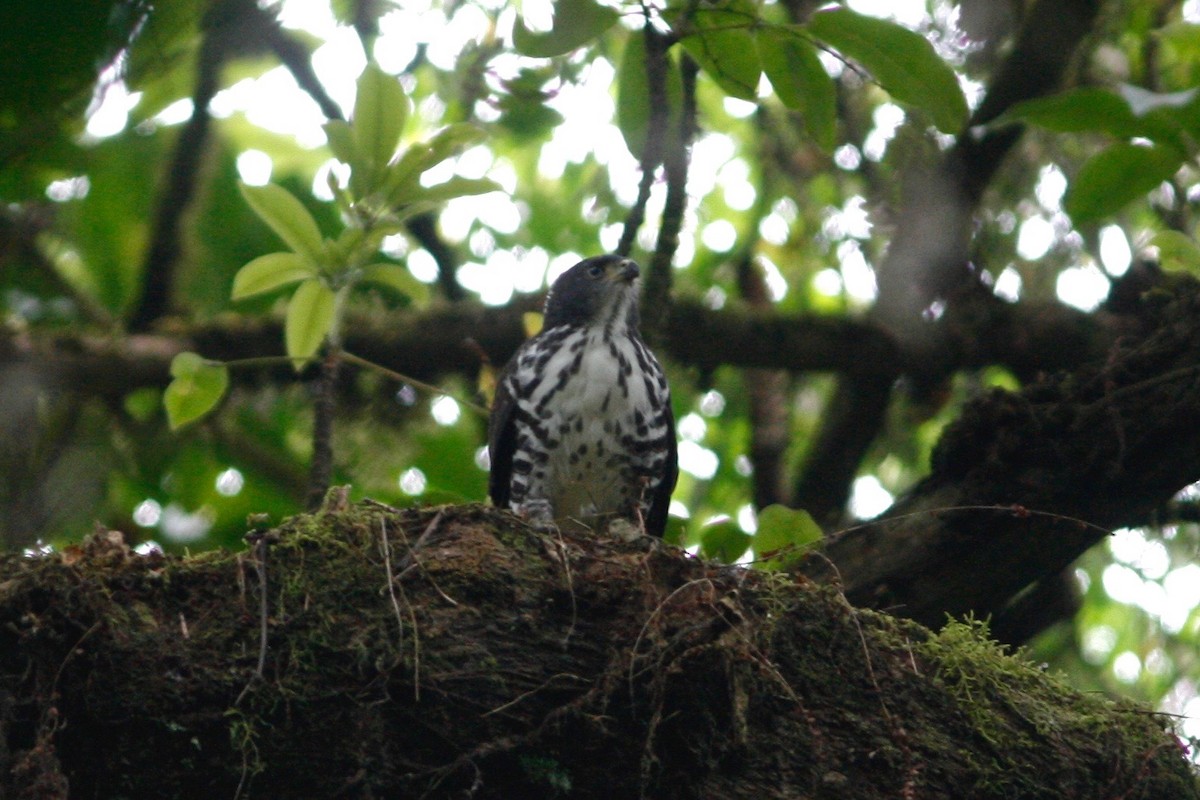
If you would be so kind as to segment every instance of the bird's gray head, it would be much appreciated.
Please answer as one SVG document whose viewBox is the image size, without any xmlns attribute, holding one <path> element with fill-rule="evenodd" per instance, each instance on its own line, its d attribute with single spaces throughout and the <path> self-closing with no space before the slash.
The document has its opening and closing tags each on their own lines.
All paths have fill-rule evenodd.
<svg viewBox="0 0 1200 800">
<path fill-rule="evenodd" d="M 546 300 L 543 327 L 547 329 L 562 325 L 628 326 L 630 330 L 636 331 L 638 324 L 637 297 L 637 282 L 640 272 L 638 265 L 630 259 L 615 255 L 605 255 L 586 259 L 575 265 L 556 279 Z"/>
</svg>

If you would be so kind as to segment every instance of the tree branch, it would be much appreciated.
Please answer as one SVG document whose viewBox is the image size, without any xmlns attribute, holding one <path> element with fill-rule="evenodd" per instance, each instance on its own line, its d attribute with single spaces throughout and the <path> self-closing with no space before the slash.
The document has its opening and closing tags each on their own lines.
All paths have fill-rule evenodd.
<svg viewBox="0 0 1200 800">
<path fill-rule="evenodd" d="M 832 539 L 824 553 L 836 567 L 851 603 L 887 609 L 935 627 L 948 615 L 983 618 L 999 613 L 1031 585 L 1055 575 L 1112 529 L 1143 521 L 1185 487 L 1200 479 L 1200 379 L 1200 283 L 1181 281 L 1173 285 L 1174 296 L 1165 303 L 1166 288 L 1143 299 L 1144 333 L 1116 340 L 1107 359 L 1034 383 L 1018 394 L 996 391 L 968 405 L 959 419 L 946 430 L 934 453 L 931 474 L 878 520 Z M 814 575 L 827 569 L 816 564 Z"/>
<path fill-rule="evenodd" d="M 411 217 L 405 224 L 408 231 L 433 258 L 437 266 L 437 283 L 445 298 L 453 302 L 464 300 L 468 294 L 457 280 L 457 269 L 461 264 L 461 260 L 457 253 L 440 235 L 437 225 L 437 216 L 431 211 Z"/>
<path fill-rule="evenodd" d="M 643 309 L 644 329 L 652 343 L 661 340 L 667 322 L 672 283 L 672 263 L 679 244 L 679 233 L 682 228 L 687 200 L 687 182 L 690 145 L 696 129 L 696 104 L 695 93 L 698 64 L 685 52 L 681 58 L 682 103 L 676 135 L 668 137 L 663 162 L 667 187 L 662 218 L 654 251 L 647 271 L 644 294 L 651 302 L 648 307 Z"/>
<path fill-rule="evenodd" d="M 478 505 L 402 511 L 368 503 L 293 517 L 259 541 L 271 541 L 269 586 L 242 554 L 211 553 L 191 560 L 132 554 L 117 534 L 101 532 L 61 556 L 0 559 L 0 735 L 0 794 L 16 797 L 91 797 L 321 797 L 530 798 L 568 795 L 579 800 L 633 797 L 720 800 L 853 797 L 859 800 L 948 797 L 996 800 L 1053 796 L 1196 800 L 1200 794 L 1181 745 L 1162 716 L 1069 688 L 1020 658 L 1008 658 L 976 628 L 958 626 L 939 635 L 884 615 L 854 610 L 830 587 L 774 580 L 769 573 L 715 565 L 639 539 L 531 531 L 506 512 Z"/>
<path fill-rule="evenodd" d="M 753 469 L 753 500 L 755 508 L 762 509 L 769 505 L 786 502 L 783 456 L 790 443 L 791 434 L 789 406 L 787 401 L 790 378 L 783 370 L 747 369 L 743 371 L 743 384 L 749 401 L 750 441 L 749 456 Z M 753 261 L 750 248 L 746 248 L 737 264 L 738 285 L 742 296 L 753 309 L 770 310 L 771 302 L 763 272 Z"/>
<path fill-rule="evenodd" d="M 891 338 L 869 322 L 727 308 L 715 312 L 696 300 L 680 299 L 670 304 L 662 354 L 680 363 L 711 370 L 721 366 L 780 369 L 792 372 L 850 372 L 894 379 L 903 367 Z M 139 386 L 166 386 L 169 362 L 179 352 L 190 349 L 215 360 L 232 361 L 282 354 L 282 325 L 274 320 L 228 316 L 171 333 L 139 335 L 116 339 L 74 333 L 0 330 L 0 364 L 21 361 L 58 376 L 64 386 L 79 386 L 107 398 L 119 398 Z M 521 314 L 539 308 L 540 296 L 524 296 L 503 307 L 488 307 L 468 302 L 416 312 L 405 311 L 387 315 L 350 315 L 345 327 L 346 350 L 417 379 L 433 381 L 448 373 L 475 374 L 480 364 L 477 345 L 494 364 L 504 363 L 525 339 Z M 1041 371 L 1066 369 L 1105 352 L 1117 337 L 1142 328 L 1135 318 L 1125 314 L 1083 313 L 1065 306 L 1018 303 L 1001 308 L 1007 322 L 994 336 L 960 350 L 961 361 L 951 366 L 962 369 L 999 364 L 1029 377 Z M 235 370 L 232 379 L 247 385 L 291 382 L 297 377 L 289 365 L 253 370 Z"/>
<path fill-rule="evenodd" d="M 947 365 L 958 361 L 947 349 L 950 344 L 945 325 L 925 323 L 921 315 L 936 299 L 949 297 L 974 278 L 967 269 L 971 224 L 982 193 L 1021 134 L 1018 126 L 979 133 L 975 126 L 990 121 L 1018 101 L 1044 95 L 1059 85 L 1079 45 L 1095 22 L 1099 4 L 1096 0 L 1041 0 L 1033 8 L 1014 45 L 967 128 L 939 164 L 912 170 L 905 180 L 895 236 L 876 273 L 879 287 L 878 299 L 870 317 L 895 338 L 906 371 L 918 378 L 918 386 L 942 380 Z M 857 375 L 852 382 L 836 389 L 833 415 L 823 423 L 817 446 L 802 469 L 796 497 L 825 506 L 849 495 L 849 483 L 883 423 L 890 389 L 872 378 Z"/>
<path fill-rule="evenodd" d="M 807 511 L 826 528 L 835 526 L 842 520 L 853 482 L 863 457 L 883 427 L 892 394 L 892 386 L 899 373 L 879 374 L 869 367 L 867 372 L 853 369 L 841 375 L 825 408 L 822 424 L 795 485 L 791 499 L 792 504 Z"/>
<path fill-rule="evenodd" d="M 641 35 L 644 41 L 649 108 L 645 140 L 639 158 L 640 175 L 637 198 L 626 217 L 615 253 L 626 257 L 631 253 L 637 234 L 645 218 L 645 211 L 656 171 L 663 160 L 664 140 L 671 138 L 662 134 L 667 131 L 671 112 L 666 84 L 666 75 L 668 67 L 666 38 L 655 30 L 647 9 Z"/>
<path fill-rule="evenodd" d="M 220 70 L 230 51 L 228 39 L 232 32 L 226 14 L 235 12 L 235 4 L 226 2 L 215 7 L 206 15 L 204 37 L 198 55 L 196 84 L 192 96 L 192 115 L 179 134 L 166 175 L 167 185 L 159 198 L 156 211 L 156 221 L 142 267 L 143 284 L 141 297 L 129 320 L 130 330 L 144 332 L 170 311 L 178 264 L 183 250 L 183 220 L 195 194 L 199 168 L 208 142 L 211 120 L 208 107 L 220 86 Z"/>
<path fill-rule="evenodd" d="M 343 111 L 336 101 L 328 94 L 312 66 L 311 55 L 308 47 L 296 38 L 284 33 L 276 18 L 267 10 L 261 8 L 257 10 L 263 24 L 267 44 L 292 75 L 301 89 L 317 104 L 321 111 L 328 119 L 335 120 L 344 119 Z"/>
</svg>

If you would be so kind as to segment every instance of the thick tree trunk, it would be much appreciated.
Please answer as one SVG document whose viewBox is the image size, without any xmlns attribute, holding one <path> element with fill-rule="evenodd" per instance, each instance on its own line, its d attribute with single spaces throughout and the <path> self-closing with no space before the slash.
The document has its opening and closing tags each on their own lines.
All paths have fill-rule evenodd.
<svg viewBox="0 0 1200 800">
<path fill-rule="evenodd" d="M 1130 706 L 1073 691 L 1034 667 L 1004 654 L 969 626 L 955 625 L 936 635 L 912 623 L 851 607 L 836 589 L 783 575 L 708 564 L 646 537 L 544 536 L 507 514 L 476 506 L 398 512 L 370 503 L 297 517 L 262 535 L 251 552 L 180 559 L 132 555 L 115 535 L 101 534 L 59 555 L 0 559 L 0 789 L 5 797 L 86 798 L 140 797 L 819 798 L 1198 798 L 1200 793 L 1178 742 L 1160 718 Z"/>
<path fill-rule="evenodd" d="M 1140 329 L 1116 340 L 1106 358 L 1034 383 L 1018 394 L 998 390 L 971 403 L 944 434 L 934 453 L 931 474 L 876 522 L 834 538 L 807 570 L 812 577 L 832 574 L 833 563 L 851 603 L 883 609 L 938 628 L 947 617 L 1002 615 L 1017 597 L 1045 580 L 1052 581 L 1076 558 L 1115 528 L 1140 524 L 1184 487 L 1200 480 L 1200 289 L 1192 279 L 1178 279 L 1147 291 L 1137 300 Z M 1026 636 L 1062 617 L 1062 604 L 1045 603 L 1042 618 L 1006 621 Z"/>
</svg>

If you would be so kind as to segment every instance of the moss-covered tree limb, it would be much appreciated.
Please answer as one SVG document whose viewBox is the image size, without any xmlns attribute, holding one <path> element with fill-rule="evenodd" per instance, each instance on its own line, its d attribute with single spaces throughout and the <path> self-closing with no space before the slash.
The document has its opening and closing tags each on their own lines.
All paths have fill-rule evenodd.
<svg viewBox="0 0 1200 800">
<path fill-rule="evenodd" d="M 544 536 L 502 512 L 476 506 L 396 512 L 366 503 L 295 518 L 259 535 L 267 556 L 211 554 L 187 560 L 132 555 L 114 535 L 102 534 L 58 555 L 0 559 L 0 787 L 13 797 L 413 797 L 888 798 L 1198 798 L 1196 779 L 1165 720 L 1142 709 L 1074 691 L 959 624 L 935 635 L 915 625 L 851 608 L 836 590 L 773 574 L 709 565 L 643 537 Z"/>
</svg>

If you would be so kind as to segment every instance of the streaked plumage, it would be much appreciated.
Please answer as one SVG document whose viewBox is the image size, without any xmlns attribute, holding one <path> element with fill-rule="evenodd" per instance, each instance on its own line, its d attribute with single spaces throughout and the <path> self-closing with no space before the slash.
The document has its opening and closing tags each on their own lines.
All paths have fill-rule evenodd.
<svg viewBox="0 0 1200 800">
<path fill-rule="evenodd" d="M 616 256 L 601 256 L 581 261 L 556 280 L 546 301 L 542 332 L 525 343 L 509 363 L 499 381 L 490 420 L 489 449 L 491 468 L 489 492 L 496 506 L 510 508 L 537 523 L 579 521 L 601 530 L 611 515 L 642 519 L 647 533 L 662 536 L 670 498 L 678 474 L 675 432 L 667 382 L 659 363 L 641 340 L 638 330 L 637 293 L 638 267 L 633 261 Z"/>
</svg>

